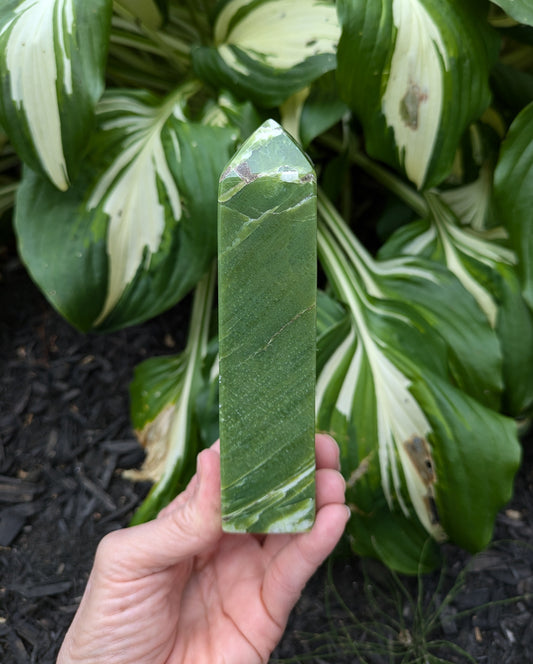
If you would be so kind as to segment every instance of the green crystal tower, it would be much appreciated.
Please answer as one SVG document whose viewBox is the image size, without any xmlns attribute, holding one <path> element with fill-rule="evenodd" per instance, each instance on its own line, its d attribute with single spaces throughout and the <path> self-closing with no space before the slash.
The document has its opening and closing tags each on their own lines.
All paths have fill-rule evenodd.
<svg viewBox="0 0 533 664">
<path fill-rule="evenodd" d="M 289 533 L 309 530 L 314 522 L 315 510 L 314 399 L 316 335 L 316 179 L 312 165 L 291 137 L 274 120 L 267 120 L 245 143 L 229 163 L 220 180 L 218 228 L 221 480 L 223 529 L 227 532 Z"/>
</svg>

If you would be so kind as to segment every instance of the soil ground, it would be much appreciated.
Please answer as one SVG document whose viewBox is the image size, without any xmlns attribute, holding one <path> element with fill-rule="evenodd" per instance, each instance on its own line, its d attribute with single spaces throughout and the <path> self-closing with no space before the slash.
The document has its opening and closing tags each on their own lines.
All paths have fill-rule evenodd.
<svg viewBox="0 0 533 664">
<path fill-rule="evenodd" d="M 0 298 L 0 661 L 4 664 L 52 664 L 85 586 L 97 544 L 108 531 L 126 526 L 133 511 L 150 487 L 121 478 L 121 470 L 140 465 L 143 454 L 129 425 L 128 386 L 135 365 L 146 357 L 172 353 L 183 347 L 188 321 L 188 301 L 144 325 L 103 336 L 79 334 L 47 304 L 15 257 L 3 256 L 1 263 Z M 285 635 L 271 661 L 324 663 L 471 662 L 507 664 L 533 662 L 533 445 L 524 442 L 524 462 L 516 480 L 514 500 L 498 515 L 494 542 L 487 552 L 471 557 L 451 546 L 445 548 L 446 564 L 440 572 L 414 579 L 393 576 L 377 563 L 339 555 L 322 568 L 309 583 L 293 613 Z"/>
</svg>

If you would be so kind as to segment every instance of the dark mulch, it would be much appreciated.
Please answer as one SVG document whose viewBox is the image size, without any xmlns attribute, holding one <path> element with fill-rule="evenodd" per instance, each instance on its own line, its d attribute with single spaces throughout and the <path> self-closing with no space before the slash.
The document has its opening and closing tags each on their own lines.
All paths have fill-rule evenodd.
<svg viewBox="0 0 533 664">
<path fill-rule="evenodd" d="M 183 346 L 188 320 L 188 302 L 144 325 L 104 336 L 79 334 L 51 308 L 30 281 L 15 257 L 4 256 L 1 262 L 0 311 L 0 660 L 3 664 L 52 663 L 83 591 L 98 541 L 110 530 L 124 527 L 149 486 L 124 480 L 120 470 L 138 465 L 143 456 L 130 427 L 128 409 L 128 386 L 134 366 L 146 357 L 174 352 Z M 412 653 L 421 639 L 445 639 L 464 648 L 478 662 L 533 662 L 533 603 L 527 594 L 533 592 L 533 456 L 528 448 L 512 502 L 499 516 L 495 536 L 498 541 L 488 552 L 473 559 L 449 546 L 446 564 L 444 571 L 418 579 L 394 579 L 378 564 L 340 558 L 330 568 L 324 567 L 309 584 L 291 618 L 288 630 L 272 661 L 284 658 L 294 662 L 397 662 L 390 653 L 409 647 Z M 448 648 L 443 651 L 448 661 L 468 661 Z"/>
</svg>

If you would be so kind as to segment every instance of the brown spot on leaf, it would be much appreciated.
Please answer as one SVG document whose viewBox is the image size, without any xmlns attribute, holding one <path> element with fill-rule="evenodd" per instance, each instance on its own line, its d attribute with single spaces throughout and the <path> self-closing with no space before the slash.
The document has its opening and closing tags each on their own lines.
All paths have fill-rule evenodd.
<svg viewBox="0 0 533 664">
<path fill-rule="evenodd" d="M 400 102 L 400 115 L 406 126 L 414 130 L 418 129 L 419 113 L 419 108 L 421 103 L 425 102 L 428 98 L 427 92 L 421 90 L 420 86 L 410 80 L 408 89 L 404 96 Z"/>
<path fill-rule="evenodd" d="M 429 446 L 425 438 L 414 434 L 412 437 L 403 443 L 405 449 L 414 467 L 425 485 L 429 486 L 435 482 L 435 473 L 433 463 Z"/>
</svg>

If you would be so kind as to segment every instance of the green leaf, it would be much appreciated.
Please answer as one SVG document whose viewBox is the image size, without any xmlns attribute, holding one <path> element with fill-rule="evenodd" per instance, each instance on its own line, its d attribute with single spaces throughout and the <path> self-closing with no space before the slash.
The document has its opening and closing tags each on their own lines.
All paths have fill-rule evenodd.
<svg viewBox="0 0 533 664">
<path fill-rule="evenodd" d="M 533 7 L 531 4 L 530 0 L 492 0 L 492 2 L 500 7 L 510 16 L 520 23 L 521 23 L 533 26 Z"/>
<path fill-rule="evenodd" d="M 214 47 L 198 47 L 192 51 L 192 60 L 196 74 L 216 88 L 226 87 L 236 94 L 262 106 L 270 107 L 279 105 L 292 94 L 336 66 L 335 52 L 340 33 L 334 3 L 328 0 L 228 0 L 220 4 L 214 23 Z"/>
<path fill-rule="evenodd" d="M 419 315 L 446 344 L 448 368 L 455 384 L 487 406 L 498 409 L 503 386 L 502 375 L 502 356 L 498 337 L 472 295 L 462 285 L 453 273 L 436 262 L 420 258 L 395 255 L 388 260 L 375 261 L 356 239 L 328 201 L 322 199 L 320 206 L 324 218 L 334 219 L 333 231 L 350 261 L 363 281 L 366 292 L 374 298 L 396 302 L 400 305 L 404 316 L 416 319 Z M 390 255 L 385 244 L 382 252 Z"/>
<path fill-rule="evenodd" d="M 442 565 L 442 556 L 435 540 L 431 539 L 416 519 L 406 517 L 398 512 L 392 513 L 389 508 L 383 496 L 376 495 L 373 510 L 367 514 L 361 514 L 357 509 L 353 510 L 352 516 L 347 526 L 348 537 L 353 551 L 359 556 L 377 558 L 390 568 L 400 573 L 413 575 L 420 573 L 428 573 Z"/>
<path fill-rule="evenodd" d="M 507 414 L 518 417 L 528 411 L 533 403 L 533 374 L 526 369 L 533 364 L 533 318 L 518 290 L 514 265 L 516 261 L 515 254 L 500 242 L 507 236 L 502 228 L 495 228 L 488 231 L 475 231 L 461 227 L 457 219 L 437 194 L 427 194 L 431 218 L 408 224 L 394 233 L 380 250 L 379 255 L 384 258 L 401 254 L 420 255 L 444 263 L 455 275 L 476 301 L 500 339 L 503 363 L 502 367 L 504 383 L 502 407 Z"/>
<path fill-rule="evenodd" d="M 194 471 L 194 462 L 197 454 L 202 445 L 195 411 L 197 398 L 203 387 L 202 365 L 207 353 L 207 345 L 215 282 L 215 271 L 214 266 L 197 286 L 194 298 L 187 346 L 180 355 L 150 358 L 136 367 L 133 381 L 130 386 L 131 417 L 138 436 L 148 453 L 140 471 L 128 471 L 125 475 L 134 480 L 151 480 L 155 482 L 146 499 L 133 516 L 132 525 L 151 519 L 185 487 Z"/>
<path fill-rule="evenodd" d="M 95 327 L 102 330 L 114 329 L 146 320 L 171 306 L 187 293 L 205 272 L 216 252 L 216 192 L 219 175 L 232 151 L 237 134 L 234 129 L 208 126 L 187 121 L 181 107 L 189 87 L 185 86 L 163 101 L 147 93 L 131 91 L 108 93 L 98 107 L 99 129 L 82 172 L 69 192 L 59 193 L 43 178 L 27 171 L 18 196 L 16 226 L 22 257 L 34 279 L 54 306 L 75 326 L 85 330 Z"/>
<path fill-rule="evenodd" d="M 429 428 L 423 413 L 409 392 L 410 382 L 378 348 L 368 337 L 363 344 L 353 328 L 319 372 L 317 384 L 317 425 L 320 430 L 329 432 L 336 438 L 341 448 L 342 469 L 347 481 L 347 501 L 352 510 L 352 519 L 347 526 L 353 551 L 360 555 L 378 557 L 394 569 L 407 573 L 415 573 L 422 561 L 424 567 L 434 567 L 436 563 L 434 546 L 426 550 L 432 554 L 424 563 L 424 552 L 429 533 L 440 541 L 444 535 L 438 523 L 432 521 L 432 514 L 428 509 L 432 489 L 419 481 L 415 472 L 404 473 L 402 469 L 409 471 L 410 460 L 404 458 L 401 462 L 397 452 L 403 448 L 404 432 Z M 393 332 L 395 337 L 391 343 L 400 343 L 411 333 L 406 330 L 394 332 L 389 328 L 389 341 Z M 416 512 L 411 502 L 417 502 Z M 409 536 L 398 537 L 399 532 Z M 411 485 L 406 490 L 405 481 Z M 394 325 L 394 317 L 388 323 Z"/>
<path fill-rule="evenodd" d="M 349 109 L 339 96 L 337 83 L 333 71 L 317 79 L 311 86 L 310 93 L 303 106 L 300 119 L 300 134 L 302 145 L 306 147 L 317 137 L 329 129 L 346 115 Z"/>
<path fill-rule="evenodd" d="M 519 417 L 530 416 L 533 412 L 533 377 L 531 369 L 533 365 L 533 315 L 531 310 L 526 304 L 522 296 L 519 279 L 515 271 L 510 267 L 500 265 L 498 272 L 501 279 L 501 289 L 499 295 L 499 315 L 497 331 L 501 339 L 504 353 L 504 378 L 507 388 L 503 394 L 502 407 L 504 412 Z"/>
<path fill-rule="evenodd" d="M 331 334 L 332 329 L 344 324 L 347 319 L 347 315 L 345 309 L 338 301 L 322 290 L 317 290 L 317 336 L 318 346 L 317 350 L 321 349 L 321 341 L 325 335 Z"/>
<path fill-rule="evenodd" d="M 283 127 L 305 148 L 310 144 L 312 140 L 329 129 L 348 113 L 349 109 L 339 97 L 334 72 L 329 72 L 315 81 L 309 88 L 305 88 L 288 98 L 280 108 Z"/>
<path fill-rule="evenodd" d="M 413 382 L 412 393 L 423 407 L 433 430 L 429 437 L 432 446 L 434 462 L 438 479 L 436 485 L 436 504 L 440 521 L 450 539 L 471 552 L 479 551 L 489 544 L 498 511 L 511 499 L 514 476 L 520 464 L 521 451 L 515 422 L 484 407 L 435 376 L 429 375 Z"/>
<path fill-rule="evenodd" d="M 450 172 L 458 144 L 466 127 L 485 110 L 491 100 L 488 82 L 490 68 L 497 55 L 498 39 L 487 23 L 484 14 L 473 5 L 456 0 L 445 2 L 438 0 L 339 0 L 338 7 L 342 33 L 338 51 L 338 78 L 341 95 L 358 116 L 363 126 L 366 147 L 370 155 L 402 170 L 419 189 L 431 187 L 442 181 Z"/>
<path fill-rule="evenodd" d="M 473 181 L 462 186 L 451 188 L 441 192 L 440 197 L 453 212 L 463 225 L 468 225 L 473 231 L 481 231 L 494 225 L 494 214 L 492 200 L 493 169 L 487 161 L 480 169 L 478 177 Z"/>
<path fill-rule="evenodd" d="M 402 316 L 393 303 L 376 301 L 365 293 L 349 260 L 341 259 L 334 238 L 321 227 L 319 237 L 319 250 L 322 264 L 340 299 L 346 302 L 352 321 L 350 331 L 323 368 L 317 382 L 316 408 L 319 428 L 330 430 L 340 443 L 344 459 L 343 470 L 358 490 L 362 483 L 349 476 L 358 468 L 367 467 L 359 473 L 367 485 L 383 491 L 390 509 L 395 503 L 406 516 L 409 512 L 400 469 L 404 471 L 410 501 L 416 503 L 415 509 L 426 530 L 438 538 L 443 537 L 438 524 L 433 523 L 423 499 L 429 487 L 421 486 L 419 478 L 407 469 L 403 443 L 415 435 L 425 439 L 431 428 L 422 410 L 410 393 L 411 381 L 396 365 L 393 359 L 398 352 L 415 356 L 419 363 L 443 372 L 445 359 L 443 344 L 433 340 L 430 328 L 419 319 Z M 365 512 L 372 511 L 372 497 L 363 495 L 358 502 L 358 508 Z"/>
<path fill-rule="evenodd" d="M 8 0 L 0 11 L 0 72 L 2 83 L 0 99 L 0 121 L 17 152 L 28 165 L 46 175 L 59 190 L 66 190 L 78 171 L 83 153 L 94 125 L 94 108 L 104 88 L 104 72 L 110 26 L 112 0 L 22 0 Z"/>
<path fill-rule="evenodd" d="M 45 177 L 25 168 L 17 194 L 14 221 L 20 256 L 32 278 L 52 305 L 73 325 L 83 331 L 89 330 L 101 311 L 105 300 L 108 275 L 108 266 L 105 242 L 105 223 L 97 223 L 102 220 L 88 218 L 82 207 L 83 196 L 92 183 L 87 174 L 80 174 L 76 182 L 76 186 L 63 193 L 58 190 Z"/>
<path fill-rule="evenodd" d="M 218 344 L 218 337 L 214 337 L 208 345 L 202 368 L 203 380 L 203 386 L 198 395 L 196 402 L 196 409 L 199 432 L 203 447 L 210 447 L 219 437 L 219 367 Z"/>
<path fill-rule="evenodd" d="M 121 7 L 127 10 L 134 18 L 152 29 L 156 29 L 160 27 L 168 14 L 168 0 L 120 0 Z"/>
<path fill-rule="evenodd" d="M 478 550 L 486 545 L 492 529 L 496 512 L 509 498 L 514 473 L 518 466 L 520 449 L 514 423 L 480 404 L 449 382 L 446 344 L 429 322 L 421 317 L 423 298 L 415 290 L 406 292 L 404 301 L 388 299 L 377 289 L 384 288 L 387 263 L 378 264 L 371 274 L 366 260 L 353 256 L 355 244 L 347 242 L 338 217 L 322 207 L 321 218 L 328 225 L 319 227 L 319 255 L 331 285 L 348 310 L 350 325 L 337 347 L 321 365 L 317 382 L 316 405 L 318 428 L 331 432 L 339 441 L 353 519 L 350 529 L 357 552 L 381 557 L 380 550 L 389 566 L 414 573 L 423 557 L 424 530 L 439 542 L 447 537 L 469 550 Z M 410 522 L 418 548 L 414 550 L 412 541 L 392 538 Z M 417 279 L 424 264 L 403 265 L 407 276 Z M 377 547 L 373 537 L 379 519 L 381 541 Z M 397 522 L 388 535 L 382 524 L 382 518 L 388 523 Z M 439 306 L 437 300 L 430 314 L 437 315 Z M 414 291 L 416 307 L 409 307 Z M 489 488 L 479 488 L 488 477 Z M 471 336 L 470 349 L 478 341 Z M 476 524 L 469 523 L 474 513 Z M 340 321 L 331 328 L 339 330 Z"/>
<path fill-rule="evenodd" d="M 533 208 L 533 103 L 530 103 L 514 120 L 503 143 L 495 174 L 495 199 L 500 217 L 509 231 L 511 243 L 518 257 L 518 271 L 521 278 L 524 297 L 533 310 L 533 226 L 531 222 L 531 212 Z"/>
<path fill-rule="evenodd" d="M 498 62 L 493 69 L 491 76 L 492 85 L 498 104 L 510 109 L 516 113 L 520 111 L 526 106 L 533 101 L 533 74 L 525 71 L 521 71 L 510 65 Z"/>
<path fill-rule="evenodd" d="M 245 140 L 268 118 L 265 114 L 258 111 L 250 101 L 240 102 L 228 91 L 223 91 L 219 96 L 216 103 L 213 107 L 220 117 L 218 124 L 221 126 L 228 126 L 235 127 L 239 132 L 241 142 Z M 207 119 L 203 121 L 207 122 Z"/>
</svg>

